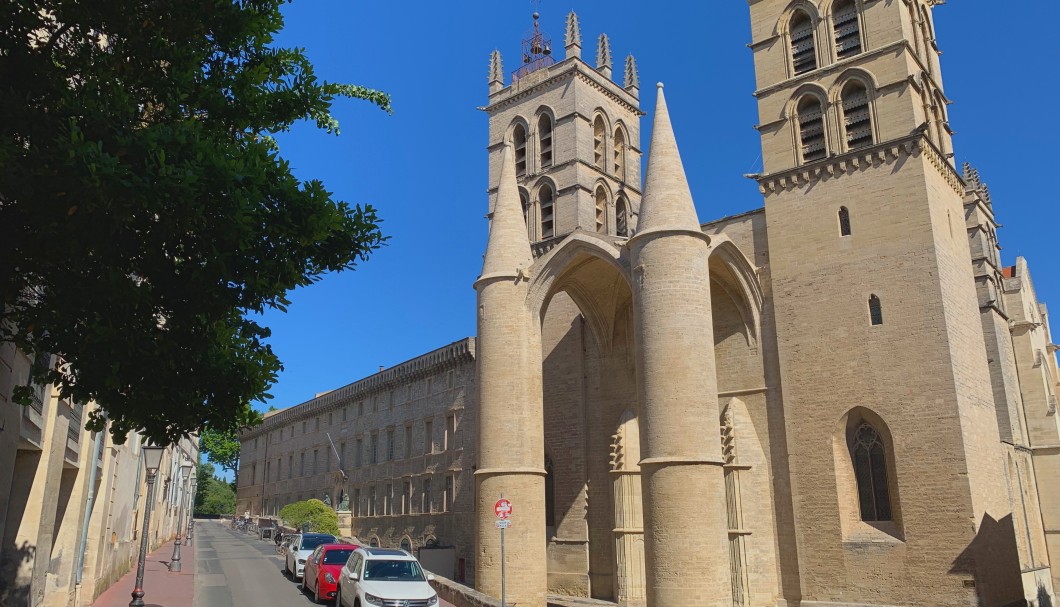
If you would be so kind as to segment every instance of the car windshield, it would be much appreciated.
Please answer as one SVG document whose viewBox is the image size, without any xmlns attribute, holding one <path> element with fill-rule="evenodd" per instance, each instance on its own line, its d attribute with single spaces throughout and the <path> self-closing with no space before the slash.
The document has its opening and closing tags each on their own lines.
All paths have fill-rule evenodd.
<svg viewBox="0 0 1060 607">
<path fill-rule="evenodd" d="M 352 547 L 351 549 L 336 549 L 325 551 L 323 558 L 323 564 L 345 564 L 349 558 L 353 551 Z"/>
<path fill-rule="evenodd" d="M 369 560 L 365 567 L 363 579 L 368 580 L 401 581 L 425 581 L 422 570 L 416 561 L 394 560 Z"/>
<path fill-rule="evenodd" d="M 312 550 L 321 545 L 326 543 L 330 543 L 334 542 L 335 538 L 331 536 L 312 536 L 303 538 L 300 550 Z"/>
</svg>

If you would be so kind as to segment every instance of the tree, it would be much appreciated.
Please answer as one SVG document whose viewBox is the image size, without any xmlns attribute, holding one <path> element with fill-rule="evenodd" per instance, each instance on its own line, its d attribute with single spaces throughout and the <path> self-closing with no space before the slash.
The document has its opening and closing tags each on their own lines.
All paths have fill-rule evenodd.
<svg viewBox="0 0 1060 607">
<path fill-rule="evenodd" d="M 305 501 L 297 502 L 284 506 L 279 513 L 280 518 L 296 529 L 301 530 L 304 523 L 308 525 L 308 529 L 313 532 L 324 533 L 335 535 L 339 535 L 338 520 L 336 512 L 319 499 L 311 499 Z"/>
<path fill-rule="evenodd" d="M 206 427 L 225 433 L 261 421 L 249 403 L 266 398 L 282 364 L 265 342 L 270 331 L 247 316 L 273 309 L 286 310 L 289 290 L 318 281 L 325 273 L 352 269 L 385 243 L 375 209 L 335 199 L 319 181 L 299 181 L 271 137 L 306 119 L 330 134 L 340 132 L 330 108 L 341 97 L 366 100 L 390 112 L 389 96 L 364 87 L 319 81 L 302 49 L 275 47 L 274 34 L 282 28 L 281 0 L 126 0 L 118 2 L 62 2 L 55 0 L 11 0 L 0 25 L 0 201 L 0 343 L 12 343 L 35 360 L 31 381 L 54 384 L 66 399 L 99 403 L 87 426 L 101 431 L 107 415 L 117 443 L 134 429 L 162 445 Z M 31 387 L 18 387 L 16 401 L 29 404 Z"/>
<path fill-rule="evenodd" d="M 212 464 L 205 462 L 201 462 L 197 464 L 196 475 L 196 485 L 197 489 L 195 495 L 194 512 L 200 513 L 206 495 L 206 491 L 209 484 L 214 481 L 215 468 Z"/>
<path fill-rule="evenodd" d="M 209 461 L 233 472 L 237 471 L 240 455 L 240 442 L 236 431 L 219 431 L 212 428 L 208 428 L 201 433 L 199 443 L 201 451 Z"/>
<path fill-rule="evenodd" d="M 210 479 L 210 481 L 202 492 L 204 494 L 201 507 L 196 509 L 196 514 L 215 515 L 227 515 L 235 513 L 236 503 L 236 494 L 228 484 L 216 479 Z"/>
</svg>

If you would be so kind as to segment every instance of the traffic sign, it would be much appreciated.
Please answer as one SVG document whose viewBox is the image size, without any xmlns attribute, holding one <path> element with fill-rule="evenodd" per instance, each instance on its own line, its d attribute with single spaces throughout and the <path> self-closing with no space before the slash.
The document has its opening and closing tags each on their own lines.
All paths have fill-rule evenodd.
<svg viewBox="0 0 1060 607">
<path fill-rule="evenodd" d="M 508 499 L 502 498 L 495 503 L 495 513 L 498 519 L 506 520 L 510 518 L 513 509 L 512 504 Z"/>
<path fill-rule="evenodd" d="M 509 519 L 500 519 L 495 521 L 496 527 L 503 530 L 511 527 L 513 522 Z"/>
</svg>

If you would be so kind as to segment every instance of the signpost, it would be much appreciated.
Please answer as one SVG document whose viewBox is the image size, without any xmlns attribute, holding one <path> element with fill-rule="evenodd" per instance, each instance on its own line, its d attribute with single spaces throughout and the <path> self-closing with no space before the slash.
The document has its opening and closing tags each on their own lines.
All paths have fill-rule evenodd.
<svg viewBox="0 0 1060 607">
<path fill-rule="evenodd" d="M 501 499 L 497 500 L 494 507 L 497 518 L 496 525 L 500 530 L 500 548 L 501 570 L 501 607 L 507 607 L 506 602 L 506 588 L 505 541 L 505 529 L 511 527 L 512 522 L 510 518 L 513 510 L 512 503 L 507 499 L 502 496 Z"/>
</svg>

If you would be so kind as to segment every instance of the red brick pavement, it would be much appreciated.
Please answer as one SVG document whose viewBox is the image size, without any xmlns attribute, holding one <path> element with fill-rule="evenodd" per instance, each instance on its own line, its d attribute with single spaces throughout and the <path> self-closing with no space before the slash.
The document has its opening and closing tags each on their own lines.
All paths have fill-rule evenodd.
<svg viewBox="0 0 1060 607">
<path fill-rule="evenodd" d="M 143 588 L 145 594 L 143 599 L 146 607 L 191 607 L 193 600 L 196 565 L 194 544 L 190 547 L 181 546 L 181 573 L 171 573 L 167 568 L 173 552 L 173 542 L 168 542 L 148 555 L 145 564 Z M 127 607 L 132 599 L 135 582 L 136 570 L 135 563 L 133 569 L 102 594 L 92 603 L 92 607 Z"/>
</svg>

